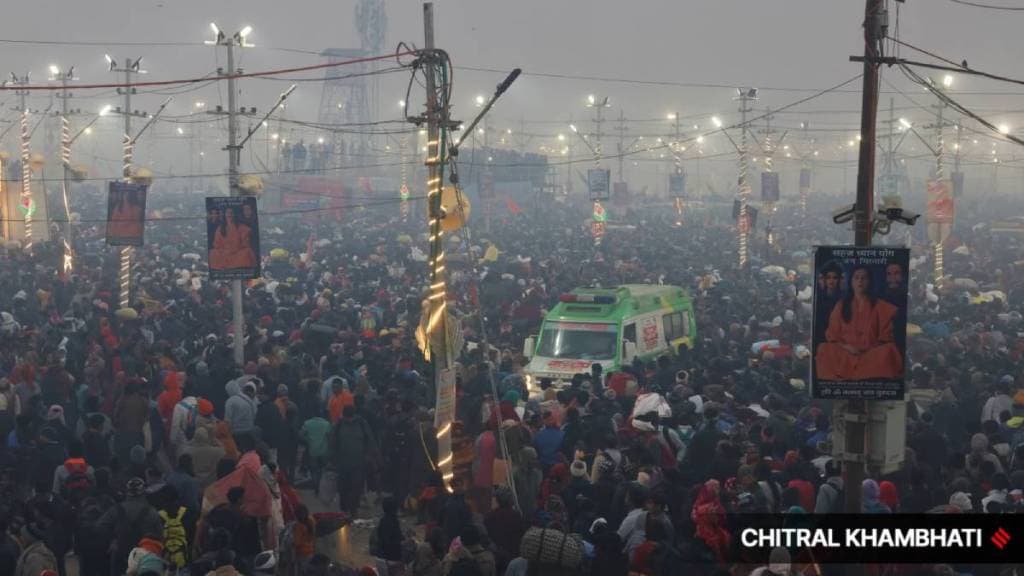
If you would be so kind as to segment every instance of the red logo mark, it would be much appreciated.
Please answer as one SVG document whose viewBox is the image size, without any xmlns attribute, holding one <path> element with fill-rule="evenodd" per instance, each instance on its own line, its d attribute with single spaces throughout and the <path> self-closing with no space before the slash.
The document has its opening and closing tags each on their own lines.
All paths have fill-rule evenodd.
<svg viewBox="0 0 1024 576">
<path fill-rule="evenodd" d="M 991 542 L 1000 550 L 1003 550 L 1006 546 L 1011 540 L 1011 535 L 1004 529 L 1001 526 L 993 535 L 991 538 Z"/>
</svg>

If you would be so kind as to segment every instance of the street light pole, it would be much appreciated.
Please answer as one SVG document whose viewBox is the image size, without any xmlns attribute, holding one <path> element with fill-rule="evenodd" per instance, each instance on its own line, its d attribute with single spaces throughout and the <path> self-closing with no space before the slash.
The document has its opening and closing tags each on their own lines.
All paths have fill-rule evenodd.
<svg viewBox="0 0 1024 576">
<path fill-rule="evenodd" d="M 235 68 L 234 59 L 234 47 L 251 47 L 245 39 L 251 31 L 251 27 L 247 26 L 230 37 L 226 36 L 215 24 L 210 23 L 216 39 L 205 43 L 225 47 L 227 52 L 227 72 L 220 75 L 227 78 L 228 92 L 228 144 L 226 148 L 228 155 L 228 171 L 230 196 L 239 196 L 238 175 L 241 148 L 237 143 L 237 107 L 236 80 L 238 72 Z M 233 350 L 234 359 L 237 365 L 242 366 L 244 362 L 243 325 L 244 321 L 242 299 L 241 279 L 232 279 Z"/>
<path fill-rule="evenodd" d="M 29 91 L 25 89 L 19 89 L 15 93 L 19 98 L 19 107 L 15 109 L 20 111 L 20 131 L 22 182 L 22 202 L 27 208 L 31 207 L 32 200 L 30 156 L 30 146 L 31 134 L 29 128 L 29 116 L 30 112 L 27 106 L 27 98 Z M 24 220 L 25 250 L 31 252 L 33 243 L 32 226 L 32 214 L 31 210 L 26 210 Z M 20 86 L 28 86 L 30 79 L 30 74 L 20 77 L 12 73 L 12 84 Z"/>
<path fill-rule="evenodd" d="M 736 99 L 740 101 L 741 123 L 741 135 L 739 151 L 739 171 L 738 182 L 740 206 L 737 225 L 738 233 L 738 263 L 740 269 L 745 269 L 748 263 L 748 249 L 750 228 L 751 228 L 748 216 L 748 207 L 751 189 L 747 181 L 749 168 L 748 151 L 748 137 L 747 114 L 751 111 L 750 103 L 757 100 L 757 90 L 753 88 L 738 89 L 739 93 Z"/>
<path fill-rule="evenodd" d="M 133 159 L 133 140 L 131 134 L 131 120 L 134 113 L 131 108 L 131 95 L 136 91 L 131 85 L 131 75 L 146 73 L 140 69 L 142 57 L 135 60 L 126 59 L 124 68 L 117 68 L 116 61 L 106 54 L 106 59 L 111 72 L 124 73 L 124 88 L 118 88 L 118 93 L 124 96 L 124 107 L 123 111 L 124 129 L 122 141 L 123 166 L 122 175 L 126 181 L 130 181 Z M 132 246 L 123 246 L 120 251 L 120 269 L 119 273 L 120 295 L 119 300 L 121 308 L 128 307 L 130 303 L 131 275 L 131 264 Z"/>
<path fill-rule="evenodd" d="M 59 79 L 63 90 L 56 96 L 62 100 L 61 119 L 61 161 L 63 169 L 62 190 L 62 196 L 66 219 L 63 245 L 64 249 L 63 265 L 62 269 L 66 273 L 70 273 L 73 268 L 74 251 L 73 246 L 73 235 L 71 212 L 69 203 L 71 150 L 72 138 L 70 129 L 69 106 L 69 101 L 72 95 L 68 90 L 69 81 L 73 80 L 74 66 L 65 71 L 59 69 L 55 66 L 51 66 L 51 72 L 55 79 Z"/>
</svg>

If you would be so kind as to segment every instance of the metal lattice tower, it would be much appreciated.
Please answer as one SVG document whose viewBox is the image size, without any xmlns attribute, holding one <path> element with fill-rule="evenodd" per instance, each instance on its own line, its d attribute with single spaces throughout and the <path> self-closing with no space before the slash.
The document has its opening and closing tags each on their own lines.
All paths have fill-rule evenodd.
<svg viewBox="0 0 1024 576">
<path fill-rule="evenodd" d="M 330 141 L 333 146 L 331 161 L 335 166 L 365 163 L 373 148 L 372 136 L 357 132 L 370 132 L 368 124 L 379 116 L 379 81 L 376 76 L 367 74 L 377 69 L 377 61 L 342 67 L 326 68 L 318 121 L 322 124 L 362 124 L 352 127 L 347 133 L 336 130 L 332 130 Z M 355 8 L 355 21 L 360 40 L 360 49 L 327 48 L 321 54 L 329 64 L 383 53 L 387 27 L 387 20 L 383 0 L 359 0 Z"/>
</svg>

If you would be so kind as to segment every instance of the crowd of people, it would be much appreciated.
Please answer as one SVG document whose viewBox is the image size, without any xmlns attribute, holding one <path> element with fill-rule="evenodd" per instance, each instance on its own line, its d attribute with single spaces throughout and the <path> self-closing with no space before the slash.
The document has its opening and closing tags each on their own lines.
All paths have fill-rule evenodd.
<svg viewBox="0 0 1024 576">
<path fill-rule="evenodd" d="M 413 339 L 427 287 L 425 225 L 401 216 L 398 205 L 348 206 L 343 220 L 260 214 L 263 278 L 245 284 L 244 363 L 233 361 L 230 286 L 207 281 L 203 215 L 191 220 L 202 199 L 153 192 L 145 246 L 135 251 L 130 310 L 119 307 L 118 253 L 103 246 L 102 216 L 83 209 L 73 271 L 64 272 L 58 243 L 37 243 L 30 254 L 8 243 L 0 258 L 0 467 L 0 574 L 39 576 L 48 572 L 94 576 L 178 573 L 318 575 L 339 572 L 434 576 L 493 575 L 829 574 L 801 549 L 776 548 L 767 564 L 743 561 L 732 513 L 842 513 L 847 490 L 860 490 L 863 513 L 1016 513 L 1024 484 L 1024 420 L 1021 240 L 994 236 L 984 223 L 1009 206 L 985 205 L 965 212 L 947 251 L 948 283 L 933 287 L 927 250 L 915 250 L 910 273 L 907 446 L 902 467 L 849 487 L 833 453 L 831 404 L 812 400 L 808 391 L 812 313 L 810 259 L 811 246 L 847 241 L 826 216 L 828 200 L 813 201 L 808 219 L 776 217 L 773 244 L 755 235 L 752 265 L 738 271 L 729 206 L 688 204 L 682 219 L 661 204 L 614 210 L 608 232 L 596 246 L 580 205 L 552 200 L 494 218 L 489 232 L 476 225 L 449 240 L 449 299 L 467 345 L 459 356 L 450 483 L 437 471 L 434 376 Z M 691 348 L 605 374 L 598 366 L 563 383 L 540 381 L 538 389 L 527 388 L 522 344 L 561 294 L 579 286 L 614 286 L 625 282 L 684 286 L 694 299 L 699 335 Z M 319 552 L 318 539 L 344 522 L 373 518 L 369 547 L 375 566 L 343 567 Z M 906 574 L 999 574 L 1012 567 L 928 565 L 900 568 Z"/>
</svg>

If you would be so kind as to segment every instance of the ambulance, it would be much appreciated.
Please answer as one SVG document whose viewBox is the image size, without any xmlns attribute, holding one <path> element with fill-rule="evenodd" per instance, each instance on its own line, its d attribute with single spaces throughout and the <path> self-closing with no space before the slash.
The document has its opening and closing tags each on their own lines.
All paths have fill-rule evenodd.
<svg viewBox="0 0 1024 576">
<path fill-rule="evenodd" d="M 605 374 L 629 365 L 637 358 L 646 361 L 668 354 L 674 355 L 682 347 L 690 348 L 696 340 L 696 326 L 692 300 L 684 289 L 674 286 L 637 284 L 605 289 L 595 288 L 580 288 L 560 296 L 558 304 L 544 317 L 539 334 L 527 338 L 524 344 L 524 353 L 530 360 L 524 371 L 530 393 L 538 392 L 540 379 L 550 379 L 558 388 L 558 381 L 567 382 L 577 373 L 590 373 L 592 364 L 600 364 Z"/>
</svg>

